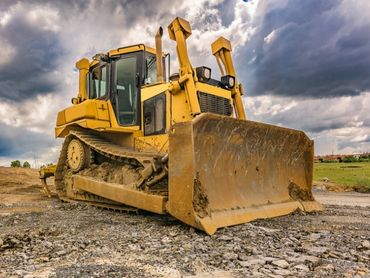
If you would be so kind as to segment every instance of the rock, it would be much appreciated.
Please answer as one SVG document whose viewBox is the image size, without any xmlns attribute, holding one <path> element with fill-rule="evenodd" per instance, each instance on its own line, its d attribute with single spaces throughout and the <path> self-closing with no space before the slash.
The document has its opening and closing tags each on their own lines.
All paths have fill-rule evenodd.
<svg viewBox="0 0 370 278">
<path fill-rule="evenodd" d="M 321 234 L 317 233 L 311 233 L 309 236 L 310 241 L 316 241 L 321 238 Z"/>
<path fill-rule="evenodd" d="M 207 272 L 202 272 L 198 273 L 194 276 L 183 276 L 180 274 L 179 278 L 181 277 L 192 278 L 234 278 L 234 276 L 231 271 L 215 270 L 217 271 Z M 168 277 L 173 277 L 172 275 Z"/>
<path fill-rule="evenodd" d="M 203 244 L 197 244 L 195 247 L 196 249 L 202 252 L 207 252 L 208 250 L 208 249 L 207 245 Z"/>
<path fill-rule="evenodd" d="M 43 241 L 42 245 L 43 243 L 43 247 L 44 245 L 46 248 L 50 248 L 54 245 L 50 242 L 45 240 L 46 241 Z"/>
<path fill-rule="evenodd" d="M 25 253 L 21 253 L 20 252 L 19 257 L 22 257 L 23 261 L 29 260 L 27 259 L 29 258 Z"/>
<path fill-rule="evenodd" d="M 309 247 L 306 249 L 308 254 L 311 255 L 318 256 L 324 254 L 326 251 L 327 253 L 328 248 L 324 247 L 320 247 L 312 246 L 313 247 Z"/>
<path fill-rule="evenodd" d="M 267 269 L 263 267 L 259 269 L 259 272 L 266 274 L 268 274 L 269 278 L 271 276 L 269 275 L 273 272 L 269 269 Z"/>
<path fill-rule="evenodd" d="M 20 241 L 19 240 L 15 238 L 11 238 L 10 241 L 13 245 L 19 245 L 20 243 Z"/>
<path fill-rule="evenodd" d="M 192 263 L 192 267 L 195 271 L 197 273 L 201 272 L 205 272 L 207 268 L 206 264 L 199 258 L 196 258 Z"/>
<path fill-rule="evenodd" d="M 265 275 L 257 271 L 253 271 L 251 277 L 265 277 Z"/>
<path fill-rule="evenodd" d="M 274 234 L 278 232 L 280 232 L 280 230 L 278 229 L 274 229 L 260 226 L 256 226 L 257 228 L 263 231 L 268 234 L 274 233 Z"/>
<path fill-rule="evenodd" d="M 370 242 L 369 240 L 365 240 L 361 242 L 361 249 L 366 250 L 370 250 Z"/>
<path fill-rule="evenodd" d="M 238 258 L 238 255 L 232 252 L 227 252 L 223 254 L 223 258 L 227 260 L 234 260 Z"/>
<path fill-rule="evenodd" d="M 304 256 L 304 261 L 310 263 L 312 266 L 316 266 L 320 263 L 320 259 L 318 257 L 312 256 Z"/>
<path fill-rule="evenodd" d="M 271 263 L 276 260 L 278 260 L 278 258 L 272 257 L 262 257 L 261 255 L 260 259 L 262 259 L 266 261 L 266 263 L 270 264 Z"/>
<path fill-rule="evenodd" d="M 297 238 L 293 236 L 289 236 L 289 238 L 292 242 L 297 243 L 299 243 L 299 239 L 297 239 Z"/>
<path fill-rule="evenodd" d="M 171 239 L 167 238 L 169 237 L 165 237 L 161 239 L 161 241 L 163 244 L 167 244 L 172 242 Z"/>
<path fill-rule="evenodd" d="M 171 230 L 170 232 L 169 230 L 169 234 L 168 232 L 169 236 L 173 237 L 177 236 L 178 232 L 177 234 L 177 231 L 175 231 Z"/>
<path fill-rule="evenodd" d="M 339 259 L 340 259 L 341 255 L 334 251 L 329 251 L 328 256 L 332 258 Z"/>
<path fill-rule="evenodd" d="M 39 259 L 43 262 L 48 262 L 49 260 L 49 258 L 47 257 L 40 257 Z"/>
<path fill-rule="evenodd" d="M 68 253 L 64 250 L 61 250 L 54 253 L 58 256 L 63 256 L 67 254 Z"/>
<path fill-rule="evenodd" d="M 231 241 L 234 239 L 232 237 L 225 235 L 220 236 L 218 239 L 224 241 Z"/>
<path fill-rule="evenodd" d="M 321 265 L 315 268 L 314 270 L 316 271 L 320 271 L 324 270 L 327 271 L 334 270 L 334 266 L 331 264 L 324 264 L 326 265 Z"/>
<path fill-rule="evenodd" d="M 295 264 L 295 265 L 299 264 L 303 264 L 304 263 L 306 259 L 304 259 L 308 256 L 296 255 L 291 255 L 284 258 L 291 264 Z"/>
<path fill-rule="evenodd" d="M 299 270 L 299 271 L 308 272 L 309 270 L 309 269 L 306 265 L 302 264 L 300 264 L 295 266 L 292 268 Z"/>
<path fill-rule="evenodd" d="M 290 275 L 291 273 L 292 272 L 286 269 L 274 269 L 273 272 L 275 274 L 280 275 L 284 277 Z"/>
<path fill-rule="evenodd" d="M 267 262 L 265 260 L 257 258 L 253 259 L 250 259 L 246 261 L 238 261 L 239 264 L 243 267 L 249 267 L 255 265 L 263 265 Z"/>
<path fill-rule="evenodd" d="M 190 243 L 185 243 L 185 245 L 184 243 L 182 247 L 184 248 L 184 250 L 188 251 L 192 250 L 192 244 Z"/>
<path fill-rule="evenodd" d="M 243 253 L 239 254 L 238 255 L 238 259 L 241 261 L 246 261 L 249 259 L 247 258 L 251 258 L 250 257 Z"/>
<path fill-rule="evenodd" d="M 287 238 L 283 238 L 282 237 L 281 242 L 284 246 L 294 246 L 294 245 L 293 241 Z"/>
<path fill-rule="evenodd" d="M 271 264 L 281 268 L 285 268 L 284 269 L 289 267 L 289 263 L 285 260 L 274 260 L 276 261 L 272 261 Z"/>
<path fill-rule="evenodd" d="M 21 277 L 25 276 L 26 272 L 27 271 L 21 270 L 17 270 L 13 272 L 15 273 L 13 274 L 15 274 Z"/>
<path fill-rule="evenodd" d="M 258 250 L 257 248 L 253 248 L 251 251 L 252 254 L 254 255 L 258 255 L 262 254 L 262 251 Z"/>
</svg>

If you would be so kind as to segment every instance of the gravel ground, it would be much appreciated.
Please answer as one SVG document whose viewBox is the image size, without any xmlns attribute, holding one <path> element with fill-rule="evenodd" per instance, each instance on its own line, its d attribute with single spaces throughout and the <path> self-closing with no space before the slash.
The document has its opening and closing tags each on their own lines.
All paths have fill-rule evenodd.
<svg viewBox="0 0 370 278">
<path fill-rule="evenodd" d="M 287 216 L 244 224 L 219 230 L 212 237 L 193 229 L 170 217 L 140 212 L 139 214 L 108 211 L 78 203 L 62 203 L 56 199 L 39 198 L 13 203 L 0 203 L 0 277 L 214 277 L 370 277 L 370 213 L 369 206 L 346 206 L 328 205 L 324 212 L 310 214 L 299 212 Z M 25 196 L 36 196 L 39 192 L 28 190 Z"/>
</svg>

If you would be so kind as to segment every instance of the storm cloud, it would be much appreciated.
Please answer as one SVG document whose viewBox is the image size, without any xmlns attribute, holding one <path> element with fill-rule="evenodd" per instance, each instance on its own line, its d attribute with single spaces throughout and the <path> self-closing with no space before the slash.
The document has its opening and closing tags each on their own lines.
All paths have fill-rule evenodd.
<svg viewBox="0 0 370 278">
<path fill-rule="evenodd" d="M 17 101 L 22 101 L 26 99 L 33 98 L 39 94 L 46 94 L 55 91 L 58 85 L 58 76 L 52 73 L 57 69 L 59 59 L 63 54 L 63 50 L 59 42 L 57 28 L 47 23 L 56 19 L 57 15 L 54 11 L 40 8 L 32 13 L 28 14 L 25 7 L 19 5 L 12 8 L 11 13 L 7 18 L 4 14 L 1 22 L 0 35 L 1 39 L 0 62 L 0 98 Z"/>
<path fill-rule="evenodd" d="M 0 133 L 0 157 L 5 156 L 17 156 L 22 154 L 26 154 L 28 156 L 33 155 L 37 155 L 41 149 L 54 147 L 55 143 L 52 138 L 36 132 L 32 132 L 25 130 L 21 130 L 17 128 L 12 127 L 5 127 L 4 125 L 0 125 L 0 130 L 4 130 L 6 128 L 6 133 Z"/>
<path fill-rule="evenodd" d="M 120 1 L 69 0 L 61 1 L 31 0 L 27 1 L 2 0 L 0 4 L 0 130 L 0 164 L 7 164 L 12 159 L 31 159 L 35 154 L 41 163 L 55 162 L 61 142 L 53 138 L 53 129 L 57 112 L 70 105 L 70 99 L 76 95 L 78 75 L 74 65 L 77 60 L 121 46 L 139 43 L 154 45 L 154 36 L 159 26 L 166 27 L 176 15 L 191 21 L 192 35 L 187 41 L 190 56 L 193 66 L 207 65 L 211 67 L 213 76 L 218 78 L 218 67 L 211 53 L 211 43 L 220 36 L 230 39 L 233 46 L 233 55 L 239 80 L 247 90 L 244 98 L 247 115 L 251 119 L 303 130 L 316 140 L 316 153 L 369 151 L 370 145 L 370 119 L 368 111 L 370 104 L 370 24 L 370 2 L 366 0 L 311 0 L 245 1 L 241 0 L 147 1 L 124 0 Z M 164 49 L 170 53 L 172 58 L 171 68 L 174 73 L 178 68 L 174 43 L 165 32 L 163 39 Z"/>
<path fill-rule="evenodd" d="M 370 26 L 370 17 L 365 15 L 370 12 L 370 1 L 329 0 L 325 1 L 317 0 L 308 1 L 302 0 L 288 0 L 286 1 L 262 1 L 253 23 L 255 32 L 239 55 L 245 58 L 238 60 L 238 68 L 245 73 L 245 79 L 251 95 L 262 95 L 267 94 L 285 96 L 324 98 L 329 97 L 358 95 L 362 92 L 370 90 L 370 38 L 369 34 Z"/>
</svg>

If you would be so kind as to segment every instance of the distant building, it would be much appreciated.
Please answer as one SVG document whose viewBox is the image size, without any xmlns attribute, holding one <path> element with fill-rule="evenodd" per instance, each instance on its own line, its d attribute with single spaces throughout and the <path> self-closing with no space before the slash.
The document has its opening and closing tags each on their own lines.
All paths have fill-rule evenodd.
<svg viewBox="0 0 370 278">
<path fill-rule="evenodd" d="M 357 159 L 361 158 L 362 157 L 370 157 L 370 152 L 364 152 L 366 153 L 356 154 L 334 154 L 330 155 L 314 156 L 314 162 L 342 162 L 344 158 L 349 157 L 353 157 Z"/>
</svg>

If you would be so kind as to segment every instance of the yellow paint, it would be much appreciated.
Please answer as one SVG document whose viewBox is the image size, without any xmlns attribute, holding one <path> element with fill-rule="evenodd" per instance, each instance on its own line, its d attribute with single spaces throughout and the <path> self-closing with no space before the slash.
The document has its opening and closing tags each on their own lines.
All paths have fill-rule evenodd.
<svg viewBox="0 0 370 278">
<path fill-rule="evenodd" d="M 225 73 L 228 75 L 235 77 L 235 87 L 231 90 L 234 101 L 234 107 L 236 111 L 237 115 L 239 119 L 246 119 L 246 115 L 245 113 L 241 96 L 242 94 L 240 88 L 241 87 L 237 80 L 235 71 L 231 55 L 232 48 L 231 47 L 230 41 L 220 36 L 212 45 L 212 53 L 216 58 L 218 64 L 220 68 L 222 74 Z M 225 68 L 223 69 L 221 65 L 221 61 Z"/>
<path fill-rule="evenodd" d="M 168 138 L 168 134 L 159 134 L 161 135 L 145 136 L 139 137 L 135 137 L 135 150 L 138 151 L 142 151 L 153 152 L 163 154 L 168 153 L 168 149 L 169 143 Z"/>
<path fill-rule="evenodd" d="M 114 56 L 126 54 L 139 51 L 144 51 L 144 46 L 142 45 L 135 45 L 135 46 L 120 48 L 122 49 L 117 48 L 119 49 L 110 50 L 108 53 L 109 56 Z M 156 53 L 155 48 L 145 46 L 145 51 L 155 55 Z"/>
<path fill-rule="evenodd" d="M 85 58 L 83 58 L 76 63 L 76 66 L 79 71 L 79 88 L 80 88 L 78 96 L 78 102 L 80 102 L 86 99 L 87 99 L 86 82 L 87 78 L 86 78 L 90 67 L 89 64 L 89 60 Z"/>
<path fill-rule="evenodd" d="M 200 82 L 188 56 L 186 41 L 191 34 L 190 23 L 183 19 L 177 17 L 168 27 L 170 39 L 176 41 L 179 64 L 179 78 L 168 83 L 160 82 L 140 87 L 140 124 L 135 126 L 121 126 L 116 118 L 115 108 L 110 100 L 89 99 L 86 90 L 86 75 L 91 68 L 99 64 L 98 57 L 90 63 L 87 59 L 80 60 L 76 65 L 80 72 L 78 97 L 73 100 L 73 105 L 58 113 L 55 133 L 57 137 L 65 137 L 73 130 L 83 128 L 98 131 L 102 137 L 113 143 L 141 153 L 135 157 L 158 155 L 141 173 L 143 185 L 149 187 L 158 183 L 168 173 L 168 196 L 137 190 L 137 185 L 129 187 L 121 184 L 108 183 L 76 175 L 73 177 L 76 188 L 122 203 L 158 213 L 167 213 L 188 224 L 212 234 L 217 228 L 246 222 L 259 218 L 272 217 L 289 213 L 299 208 L 306 211 L 319 210 L 320 206 L 311 198 L 301 200 L 294 197 L 294 190 L 307 194 L 311 192 L 312 177 L 313 143 L 301 132 L 244 120 L 246 119 L 241 96 L 243 92 L 241 84 L 238 84 L 231 54 L 232 48 L 229 40 L 221 37 L 212 44 L 212 52 L 215 56 L 222 75 L 229 75 L 235 77 L 235 87 L 229 90 Z M 144 102 L 164 92 L 166 101 L 166 126 L 164 134 L 144 136 Z M 198 99 L 198 92 L 204 93 L 228 99 L 235 112 L 230 117 L 202 113 Z M 109 57 L 145 50 L 143 44 L 107 51 Z M 157 50 L 145 46 L 146 51 L 155 55 Z M 71 189 L 67 187 L 67 196 L 75 196 Z M 165 175 L 161 176 L 156 170 L 162 171 Z"/>
<path fill-rule="evenodd" d="M 200 82 L 196 82 L 196 90 L 199 91 L 214 95 L 229 99 L 230 100 L 232 100 L 231 93 L 229 90 L 223 89 L 219 87 L 217 87 L 204 83 Z"/>
<path fill-rule="evenodd" d="M 228 40 L 223 37 L 219 37 L 216 41 L 212 43 L 211 47 L 212 51 L 212 54 L 215 55 L 220 51 L 223 49 L 224 49 L 231 52 L 232 50 L 231 44 L 229 40 Z"/>
<path fill-rule="evenodd" d="M 103 131 L 107 129 L 110 125 L 110 123 L 106 121 L 97 120 L 91 119 L 81 119 L 83 120 L 74 121 L 70 123 L 64 124 L 66 125 L 57 126 L 55 129 L 55 136 L 61 138 L 62 138 L 68 135 L 69 131 L 69 130 L 73 130 L 74 128 L 79 126 L 80 127 L 91 129 L 99 131 Z"/>
<path fill-rule="evenodd" d="M 170 84 L 168 83 L 158 83 L 157 85 L 147 86 L 143 87 L 141 90 L 141 98 L 142 102 L 155 96 L 161 93 L 165 92 L 169 90 Z"/>
<path fill-rule="evenodd" d="M 176 18 L 168 27 L 170 39 L 175 40 L 177 44 L 176 48 L 180 66 L 180 80 L 184 78 L 183 86 L 184 90 L 190 110 L 192 117 L 201 113 L 200 108 L 196 93 L 195 83 L 194 76 L 194 72 L 191 64 L 189 58 L 187 50 L 186 40 L 191 34 L 191 30 L 189 22 L 185 20 L 180 18 Z"/>
<path fill-rule="evenodd" d="M 57 126 L 63 125 L 69 123 L 82 119 L 93 119 L 103 121 L 109 121 L 108 106 L 106 101 L 102 100 L 92 99 L 88 99 L 78 104 L 70 106 L 59 113 L 57 120 Z"/>
<path fill-rule="evenodd" d="M 156 213 L 161 214 L 165 214 L 165 205 L 167 198 L 163 196 L 152 194 L 142 191 L 137 190 L 129 186 L 124 186 L 121 184 L 109 183 L 96 180 L 89 177 L 78 175 L 74 175 L 73 177 L 76 188 L 95 194 L 99 196 L 135 207 Z"/>
</svg>

